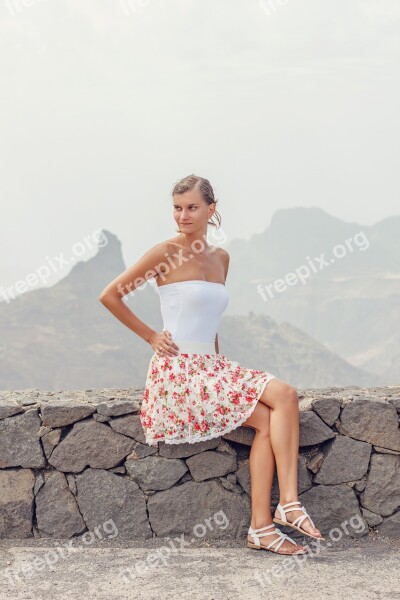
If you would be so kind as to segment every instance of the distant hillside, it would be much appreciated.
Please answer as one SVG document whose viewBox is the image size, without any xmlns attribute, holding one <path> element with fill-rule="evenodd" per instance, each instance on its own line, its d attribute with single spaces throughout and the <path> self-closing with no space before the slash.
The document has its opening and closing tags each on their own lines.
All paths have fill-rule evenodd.
<svg viewBox="0 0 400 600">
<path fill-rule="evenodd" d="M 112 233 L 105 231 L 108 242 L 93 258 L 77 264 L 65 278 L 52 287 L 29 292 L 20 296 L 9 304 L 0 303 L 0 328 L 2 355 L 0 367 L 0 389 L 42 388 L 55 390 L 109 387 L 143 386 L 153 350 L 149 345 L 124 326 L 99 302 L 98 297 L 103 288 L 126 268 L 122 258 L 120 242 Z M 350 365 L 307 335 L 287 323 L 278 324 L 266 316 L 249 314 L 245 316 L 225 316 L 222 320 L 219 335 L 221 352 L 251 368 L 265 369 L 296 386 L 321 387 L 335 385 L 373 385 L 379 383 L 378 379 Z M 128 306 L 143 320 L 156 330 L 162 330 L 158 291 L 151 283 L 128 299 Z M 232 300 L 232 290 L 227 286 L 229 292 Z"/>
<path fill-rule="evenodd" d="M 227 316 L 222 319 L 219 336 L 221 340 L 220 352 L 225 353 L 245 366 L 253 368 L 268 370 L 280 378 L 298 387 L 348 386 L 355 382 L 360 386 L 379 385 L 382 377 L 368 373 L 351 365 L 334 353 L 328 350 L 321 344 L 300 330 L 290 324 L 285 322 L 278 324 L 270 317 L 249 313 L 248 316 Z"/>
<path fill-rule="evenodd" d="M 0 327 L 2 358 L 0 365 L 0 388 L 7 389 L 34 387 L 56 389 L 64 389 L 67 385 L 75 388 L 114 384 L 132 385 L 139 381 L 139 374 L 146 370 L 151 348 L 147 351 L 146 343 L 120 323 L 98 300 L 100 292 L 118 274 L 125 269 L 119 240 L 112 233 L 105 231 L 108 241 L 93 258 L 77 263 L 65 278 L 52 287 L 32 291 L 18 297 L 9 304 L 0 303 Z M 154 324 L 162 324 L 159 315 L 158 299 L 152 290 L 144 290 L 146 309 Z"/>
<path fill-rule="evenodd" d="M 348 223 L 329 215 L 321 209 L 299 207 L 276 211 L 267 229 L 247 240 L 233 240 L 227 247 L 231 257 L 227 286 L 232 290 L 232 298 L 228 308 L 228 314 L 247 314 L 249 310 L 270 316 L 278 322 L 287 321 L 313 337 L 354 365 L 389 378 L 384 383 L 393 384 L 400 382 L 400 242 L 400 216 L 390 217 L 372 226 Z M 275 282 L 302 267 L 309 268 L 310 276 L 305 278 L 305 284 L 298 281 L 280 292 L 273 287 Z M 333 254 L 333 249 L 341 244 L 345 250 L 340 259 Z M 353 252 L 344 243 L 349 239 Z"/>
</svg>

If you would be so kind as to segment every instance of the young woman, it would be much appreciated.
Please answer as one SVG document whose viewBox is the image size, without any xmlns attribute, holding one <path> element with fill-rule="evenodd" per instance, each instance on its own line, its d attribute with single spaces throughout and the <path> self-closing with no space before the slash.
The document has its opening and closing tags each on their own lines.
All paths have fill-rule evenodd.
<svg viewBox="0 0 400 600">
<path fill-rule="evenodd" d="M 178 226 L 178 235 L 155 245 L 142 256 L 139 261 L 111 282 L 102 292 L 100 300 L 120 321 L 151 345 L 154 352 L 149 365 L 140 416 L 147 443 L 152 446 L 163 440 L 167 444 L 192 443 L 218 437 L 241 425 L 253 428 L 255 432 L 250 454 L 251 498 L 252 508 L 251 525 L 248 531 L 247 545 L 252 548 L 269 550 L 281 554 L 305 554 L 309 551 L 274 526 L 274 522 L 288 526 L 314 539 L 324 539 L 297 497 L 297 473 L 299 438 L 299 408 L 296 390 L 270 373 L 246 368 L 218 352 L 218 325 L 229 300 L 225 284 L 229 263 L 228 251 L 207 243 L 207 226 L 216 224 L 209 220 L 215 216 L 220 224 L 221 220 L 216 210 L 216 201 L 209 180 L 191 174 L 177 183 L 172 190 L 174 220 Z M 162 332 L 154 331 L 136 316 L 122 301 L 122 297 L 153 277 L 159 290 L 164 328 Z M 270 510 L 271 490 L 276 461 L 280 498 L 273 519 Z"/>
</svg>

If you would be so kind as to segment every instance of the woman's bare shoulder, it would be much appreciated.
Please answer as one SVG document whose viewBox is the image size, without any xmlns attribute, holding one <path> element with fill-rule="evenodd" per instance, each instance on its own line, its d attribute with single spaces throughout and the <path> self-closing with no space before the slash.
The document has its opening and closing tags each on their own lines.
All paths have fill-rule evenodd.
<svg viewBox="0 0 400 600">
<path fill-rule="evenodd" d="M 162 241 L 156 244 L 153 248 L 156 248 L 159 252 L 168 253 L 176 252 L 183 248 L 182 244 L 178 238 L 173 237 Z M 209 254 L 214 255 L 220 258 L 225 264 L 229 263 L 230 256 L 227 250 L 219 246 L 210 246 Z"/>
<path fill-rule="evenodd" d="M 215 247 L 218 254 L 225 263 L 229 263 L 230 256 L 228 252 L 228 251 L 221 247 Z"/>
<path fill-rule="evenodd" d="M 151 247 L 148 251 L 152 251 L 155 253 L 162 254 L 169 253 L 176 250 L 179 246 L 178 242 L 172 238 L 170 239 L 163 240 L 159 242 L 158 242 Z"/>
<path fill-rule="evenodd" d="M 217 251 L 222 255 L 220 256 L 226 256 L 224 257 L 229 258 L 229 254 L 227 250 L 221 247 L 215 247 Z"/>
</svg>

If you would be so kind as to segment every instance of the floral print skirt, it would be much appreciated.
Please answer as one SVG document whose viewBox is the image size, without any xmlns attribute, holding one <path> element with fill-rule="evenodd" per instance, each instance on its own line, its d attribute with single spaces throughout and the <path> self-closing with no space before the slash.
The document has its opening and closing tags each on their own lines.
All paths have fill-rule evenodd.
<svg viewBox="0 0 400 600">
<path fill-rule="evenodd" d="M 218 437 L 236 428 L 246 421 L 253 411 L 268 382 L 276 377 L 269 372 L 246 368 L 222 354 L 181 353 L 175 356 L 160 356 L 155 352 L 150 361 L 140 414 L 140 418 L 147 444 L 154 447 L 160 440 L 168 444 L 193 443 Z"/>
</svg>

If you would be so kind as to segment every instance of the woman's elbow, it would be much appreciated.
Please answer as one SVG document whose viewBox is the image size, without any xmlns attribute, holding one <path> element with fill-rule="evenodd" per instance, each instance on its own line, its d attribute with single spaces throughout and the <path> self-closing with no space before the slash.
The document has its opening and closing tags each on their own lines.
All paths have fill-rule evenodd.
<svg viewBox="0 0 400 600">
<path fill-rule="evenodd" d="M 112 283 L 106 286 L 102 291 L 99 296 L 99 301 L 104 305 L 108 307 L 112 304 L 114 304 L 119 301 L 123 299 L 123 289 L 120 284 L 116 285 L 113 281 Z"/>
<path fill-rule="evenodd" d="M 106 306 L 108 303 L 110 299 L 111 295 L 109 291 L 105 290 L 103 290 L 99 296 L 99 300 L 102 304 Z"/>
</svg>

